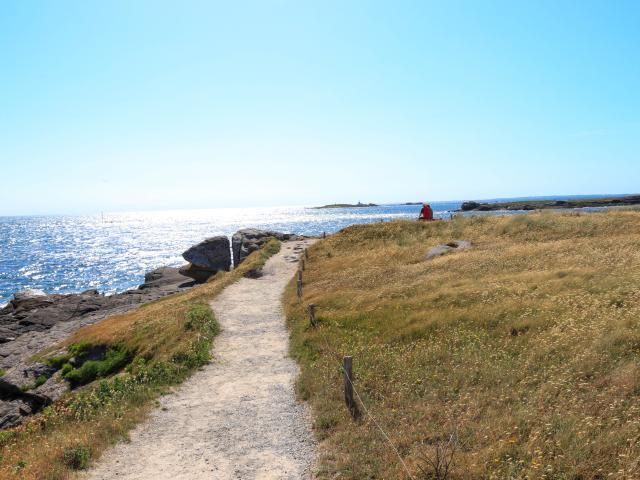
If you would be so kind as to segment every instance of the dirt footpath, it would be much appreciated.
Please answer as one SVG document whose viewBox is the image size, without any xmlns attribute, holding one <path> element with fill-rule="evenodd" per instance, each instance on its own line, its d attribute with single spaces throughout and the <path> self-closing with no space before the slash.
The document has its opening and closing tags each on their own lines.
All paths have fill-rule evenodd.
<svg viewBox="0 0 640 480">
<path fill-rule="evenodd" d="M 270 258 L 264 268 L 264 275 L 257 279 L 244 278 L 229 287 L 210 304 L 223 331 L 213 344 L 214 360 L 183 384 L 175 393 L 161 398 L 161 407 L 154 412 L 149 420 L 132 432 L 130 443 L 118 445 L 106 453 L 87 477 L 91 479 L 172 479 L 309 479 L 315 448 L 306 407 L 295 400 L 293 384 L 298 372 L 295 362 L 287 356 L 288 340 L 281 304 L 281 296 L 285 286 L 296 271 L 298 254 L 305 241 L 284 242 L 280 253 Z"/>
</svg>

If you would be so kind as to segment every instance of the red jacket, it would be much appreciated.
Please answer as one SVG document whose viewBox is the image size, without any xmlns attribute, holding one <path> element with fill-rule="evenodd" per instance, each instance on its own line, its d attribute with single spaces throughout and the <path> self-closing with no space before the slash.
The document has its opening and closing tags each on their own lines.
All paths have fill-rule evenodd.
<svg viewBox="0 0 640 480">
<path fill-rule="evenodd" d="M 424 220 L 433 220 L 433 211 L 429 204 L 424 204 L 421 210 L 420 214 L 419 219 Z"/>
</svg>

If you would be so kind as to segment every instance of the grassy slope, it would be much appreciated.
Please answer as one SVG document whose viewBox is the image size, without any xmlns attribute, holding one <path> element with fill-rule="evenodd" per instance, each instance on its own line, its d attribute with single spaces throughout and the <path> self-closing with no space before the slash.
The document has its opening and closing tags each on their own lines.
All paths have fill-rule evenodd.
<svg viewBox="0 0 640 480">
<path fill-rule="evenodd" d="M 343 404 L 341 374 L 338 362 L 343 354 L 353 354 L 356 384 L 366 404 L 392 438 L 416 478 L 437 478 L 420 473 L 420 467 L 431 473 L 427 459 L 433 459 L 438 446 L 455 433 L 458 442 L 451 479 L 495 478 L 568 479 L 640 478 L 640 212 L 631 210 L 592 214 L 546 212 L 512 217 L 457 218 L 450 222 L 399 222 L 352 226 L 311 248 L 306 268 L 303 304 L 316 303 L 320 327 L 310 330 L 301 305 L 296 300 L 293 282 L 287 289 L 286 308 L 292 335 L 292 351 L 303 368 L 298 384 L 299 394 L 313 405 L 316 432 L 323 439 L 319 478 L 405 478 L 395 455 L 368 420 L 351 421 Z M 425 262 L 424 253 L 432 246 L 454 239 L 472 240 L 476 248 Z"/>
<path fill-rule="evenodd" d="M 18 428 L 0 432 L 0 478 L 43 479 L 62 479 L 72 477 L 74 470 L 83 469 L 108 446 L 126 437 L 128 431 L 145 417 L 156 397 L 186 378 L 197 368 L 208 361 L 211 341 L 219 329 L 207 302 L 249 270 L 262 266 L 270 256 L 279 250 L 279 242 L 273 240 L 261 250 L 250 255 L 235 271 L 219 274 L 206 284 L 195 287 L 184 293 L 173 295 L 145 305 L 131 312 L 110 318 L 82 329 L 66 341 L 66 345 L 87 343 L 120 347 L 135 353 L 135 357 L 125 372 L 109 379 L 96 381 L 71 394 Z"/>
</svg>

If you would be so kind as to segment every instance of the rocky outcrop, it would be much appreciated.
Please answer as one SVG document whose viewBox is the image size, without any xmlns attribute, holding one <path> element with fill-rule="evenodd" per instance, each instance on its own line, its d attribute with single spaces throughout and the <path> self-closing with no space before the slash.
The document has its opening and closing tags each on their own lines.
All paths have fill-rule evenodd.
<svg viewBox="0 0 640 480">
<path fill-rule="evenodd" d="M 461 206 L 461 211 L 470 211 L 478 209 L 481 205 L 480 203 L 473 201 L 466 201 L 468 202 L 463 202 Z"/>
<path fill-rule="evenodd" d="M 234 267 L 237 267 L 251 252 L 258 250 L 267 242 L 269 238 L 275 238 L 281 241 L 300 239 L 300 237 L 294 234 L 285 233 L 274 231 L 264 230 L 253 228 L 248 228 L 237 231 L 232 237 L 232 246 Z"/>
<path fill-rule="evenodd" d="M 180 269 L 172 267 L 161 267 L 145 274 L 145 282 L 137 288 L 140 290 L 155 289 L 168 289 L 172 290 L 176 288 L 186 288 L 194 285 L 194 280 L 180 273 Z"/>
<path fill-rule="evenodd" d="M 177 269 L 162 269 L 153 271 L 148 281 L 136 290 L 132 290 L 109 296 L 101 294 L 96 290 L 90 290 L 77 294 L 48 294 L 30 291 L 16 293 L 11 301 L 0 312 L 0 368 L 6 368 L 5 357 L 11 356 L 12 344 L 22 336 L 31 332 L 45 332 L 59 324 L 89 317 L 93 314 L 98 314 L 97 319 L 104 318 L 104 313 L 115 313 L 178 291 L 193 285 L 193 280 L 179 274 Z M 10 365 L 16 364 L 14 360 Z"/>
<path fill-rule="evenodd" d="M 14 426 L 22 422 L 23 417 L 35 413 L 45 406 L 58 399 L 70 386 L 52 366 L 29 360 L 31 356 L 61 340 L 83 326 L 94 323 L 115 314 L 123 313 L 139 305 L 182 290 L 193 285 L 193 280 L 180 274 L 176 268 L 159 268 L 145 275 L 145 282 L 137 289 L 110 296 L 101 295 L 97 290 L 90 290 L 77 294 L 48 294 L 38 291 L 29 290 L 16 293 L 11 301 L 0 312 L 0 368 L 5 372 L 0 378 L 0 429 Z"/>
<path fill-rule="evenodd" d="M 187 250 L 182 256 L 191 264 L 182 268 L 162 267 L 147 273 L 143 284 L 136 289 L 109 296 L 104 295 L 95 290 L 89 290 L 76 294 L 49 294 L 34 290 L 27 290 L 16 293 L 10 302 L 0 310 L 0 370 L 0 425 L 0 429 L 14 426 L 22 422 L 24 417 L 35 413 L 56 400 L 70 388 L 69 383 L 61 377 L 60 372 L 48 365 L 30 360 L 34 354 L 61 341 L 83 326 L 95 323 L 110 316 L 128 311 L 141 304 L 181 291 L 194 285 L 198 281 L 205 281 L 219 270 L 229 270 L 231 266 L 231 245 L 227 237 L 212 237 Z M 252 229 L 238 231 L 234 238 L 238 263 L 253 251 L 260 248 L 271 236 L 285 241 L 295 236 L 288 234 Z M 248 276 L 260 277 L 261 271 L 251 271 Z"/>
<path fill-rule="evenodd" d="M 0 429 L 15 426 L 22 422 L 23 417 L 34 414 L 60 397 L 67 389 L 67 385 L 59 378 L 54 381 L 49 381 L 56 371 L 51 366 L 36 362 L 31 364 L 25 363 L 16 366 L 0 378 Z"/>
<path fill-rule="evenodd" d="M 593 208 L 619 206 L 630 206 L 640 204 L 640 195 L 628 195 L 628 196 L 600 198 L 583 198 L 564 200 L 536 200 L 505 202 L 485 203 L 480 203 L 472 201 L 464 202 L 461 206 L 461 211 L 527 211 L 545 209 Z"/>
<path fill-rule="evenodd" d="M 229 271 L 231 266 L 231 251 L 229 239 L 225 236 L 217 236 L 208 238 L 187 250 L 183 254 L 183 258 L 190 264 L 180 269 L 180 273 L 193 279 L 199 283 L 205 282 L 219 271 Z"/>
<path fill-rule="evenodd" d="M 426 258 L 428 261 L 436 257 L 449 253 L 449 252 L 467 250 L 473 247 L 470 242 L 462 240 L 454 240 L 454 241 L 431 248 L 427 253 Z"/>
</svg>

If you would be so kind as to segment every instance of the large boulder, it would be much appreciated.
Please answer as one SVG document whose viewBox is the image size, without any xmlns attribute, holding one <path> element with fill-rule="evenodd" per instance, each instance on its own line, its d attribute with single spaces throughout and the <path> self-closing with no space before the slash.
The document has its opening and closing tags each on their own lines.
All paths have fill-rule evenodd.
<svg viewBox="0 0 640 480">
<path fill-rule="evenodd" d="M 179 273 L 187 276 L 199 282 L 204 282 L 221 270 L 229 271 L 231 266 L 231 251 L 229 239 L 225 236 L 217 236 L 206 239 L 190 248 L 183 253 L 183 258 L 190 264 L 180 269 Z"/>
<path fill-rule="evenodd" d="M 264 230 L 252 228 L 238 230 L 232 237 L 233 262 L 235 268 L 252 252 L 258 250 L 272 237 L 282 241 L 299 238 L 294 234 L 285 233 L 274 231 Z"/>
</svg>

